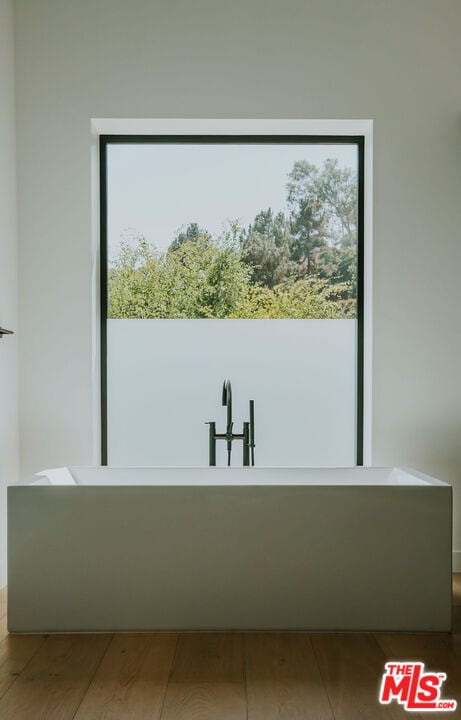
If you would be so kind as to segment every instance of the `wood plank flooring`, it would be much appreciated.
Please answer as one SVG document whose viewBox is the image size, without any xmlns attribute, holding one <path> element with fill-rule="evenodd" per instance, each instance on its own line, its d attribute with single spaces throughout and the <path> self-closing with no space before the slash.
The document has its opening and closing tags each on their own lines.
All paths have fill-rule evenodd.
<svg viewBox="0 0 461 720">
<path fill-rule="evenodd" d="M 377 693 L 385 661 L 389 659 L 423 660 L 431 670 L 447 672 L 448 678 L 443 688 L 443 696 L 456 699 L 461 705 L 461 574 L 453 575 L 454 630 L 452 634 L 408 634 L 400 633 L 364 634 L 318 633 L 190 633 L 178 634 L 8 635 L 6 627 L 6 591 L 0 589 L 0 720 L 207 720 L 397 720 L 410 716 L 396 702 L 382 707 L 377 701 Z M 444 716 L 461 719 L 461 708 Z M 422 717 L 426 720 L 442 715 L 424 712 Z M 420 720 L 422 716 L 411 712 L 412 719 Z"/>
</svg>

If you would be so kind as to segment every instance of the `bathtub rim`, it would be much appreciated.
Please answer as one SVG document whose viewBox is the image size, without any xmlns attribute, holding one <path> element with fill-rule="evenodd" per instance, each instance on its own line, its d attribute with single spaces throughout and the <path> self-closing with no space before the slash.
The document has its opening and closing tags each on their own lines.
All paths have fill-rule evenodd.
<svg viewBox="0 0 461 720">
<path fill-rule="evenodd" d="M 407 466 L 324 466 L 320 467 L 302 466 L 259 466 L 252 468 L 235 467 L 183 466 L 150 466 L 139 465 L 119 466 L 69 465 L 42 470 L 12 484 L 8 487 L 147 487 L 233 487 L 307 487 L 311 486 L 342 487 L 354 486 L 365 487 L 453 487 L 450 483 Z M 169 474 L 177 472 L 181 475 L 191 471 L 195 473 L 201 471 L 208 474 L 217 473 L 221 476 L 227 473 L 237 476 L 227 480 L 223 477 L 216 477 L 215 481 L 184 481 L 178 478 L 149 483 L 136 481 L 114 482 L 79 482 L 72 471 L 94 471 L 107 475 L 111 470 L 133 472 L 151 470 L 156 473 L 165 471 Z M 288 476 L 293 471 L 306 471 L 313 476 L 311 480 L 303 482 L 292 478 L 285 481 L 263 481 L 263 477 L 258 481 L 254 478 L 243 481 L 237 477 L 254 474 L 259 474 L 268 471 L 286 471 Z M 353 478 L 349 481 L 330 479 L 322 481 L 315 481 L 315 473 L 327 473 L 332 471 L 339 473 L 344 472 L 348 474 L 354 472 L 363 475 L 363 479 Z M 376 472 L 388 471 L 387 480 L 371 482 L 370 476 Z M 420 482 L 390 482 L 393 472 L 401 479 L 405 475 Z M 50 474 L 66 473 L 69 481 L 50 481 Z"/>
</svg>

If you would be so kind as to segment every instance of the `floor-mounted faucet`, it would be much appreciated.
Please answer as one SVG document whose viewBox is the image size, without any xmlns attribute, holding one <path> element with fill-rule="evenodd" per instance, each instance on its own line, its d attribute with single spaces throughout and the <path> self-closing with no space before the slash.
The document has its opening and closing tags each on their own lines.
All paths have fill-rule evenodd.
<svg viewBox="0 0 461 720">
<path fill-rule="evenodd" d="M 222 405 L 227 407 L 227 424 L 225 433 L 216 433 L 216 422 L 208 422 L 209 428 L 209 466 L 216 466 L 216 440 L 225 440 L 227 444 L 227 466 L 231 465 L 232 444 L 234 440 L 243 440 L 243 466 L 254 465 L 254 400 L 249 401 L 250 418 L 249 422 L 243 422 L 243 431 L 240 435 L 233 432 L 232 408 L 232 389 L 230 380 L 226 379 L 223 384 L 222 395 Z"/>
</svg>

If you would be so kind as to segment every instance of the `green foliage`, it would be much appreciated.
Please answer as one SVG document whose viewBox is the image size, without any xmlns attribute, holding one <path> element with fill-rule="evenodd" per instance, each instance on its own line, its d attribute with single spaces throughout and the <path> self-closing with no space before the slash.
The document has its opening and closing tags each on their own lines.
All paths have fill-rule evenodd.
<svg viewBox="0 0 461 720">
<path fill-rule="evenodd" d="M 357 194 L 356 177 L 350 168 L 339 168 L 337 159 L 326 159 L 318 186 L 319 197 L 326 209 L 328 220 L 328 229 L 329 235 L 336 247 L 347 248 L 355 246 L 357 239 Z"/>
<path fill-rule="evenodd" d="M 281 212 L 274 214 L 271 208 L 259 212 L 247 229 L 242 229 L 237 222 L 230 222 L 219 237 L 214 238 L 196 223 L 191 223 L 177 233 L 166 252 L 160 252 L 142 237 L 135 238 L 129 243 L 122 243 L 119 254 L 109 269 L 108 285 L 109 297 L 109 317 L 116 318 L 334 318 L 355 317 L 356 279 L 357 200 L 355 177 L 351 170 L 340 168 L 336 160 L 326 160 L 322 168 L 304 161 L 296 162 L 288 177 L 287 190 L 288 216 Z"/>
<path fill-rule="evenodd" d="M 160 253 L 143 238 L 139 238 L 135 248 L 123 243 L 118 257 L 109 271 L 108 287 L 109 293 L 109 318 L 227 318 L 235 309 L 246 292 L 250 270 L 241 260 L 240 252 L 231 231 L 227 231 L 216 243 L 204 234 L 194 240 L 180 243 L 176 250 L 171 250 L 167 253 Z"/>
<path fill-rule="evenodd" d="M 339 285 L 329 285 L 327 281 L 313 277 L 291 283 L 286 283 L 270 288 L 255 285 L 249 286 L 247 293 L 238 306 L 235 312 L 229 316 L 232 318 L 275 319 L 340 319 L 354 316 L 353 310 L 348 303 L 343 301 L 339 295 L 347 289 Z"/>
<path fill-rule="evenodd" d="M 169 247 L 169 251 L 176 251 L 184 242 L 196 242 L 203 239 L 211 240 L 211 236 L 207 231 L 200 228 L 197 223 L 190 223 L 185 229 L 181 229 L 176 235 Z"/>
<path fill-rule="evenodd" d="M 357 227 L 357 200 L 356 179 L 354 173 L 349 169 L 339 168 L 337 159 L 327 159 L 321 169 L 305 161 L 296 161 L 288 177 L 287 190 L 287 199 L 290 213 L 293 242 L 292 256 L 299 264 L 301 273 L 307 276 L 320 271 L 322 277 L 328 277 L 332 283 L 336 282 L 353 281 L 353 277 L 349 274 L 351 253 L 356 251 Z M 343 267 L 340 275 L 334 272 L 334 265 Z M 327 258 L 333 262 L 331 267 L 325 268 Z"/>
<path fill-rule="evenodd" d="M 294 164 L 287 185 L 287 199 L 291 217 L 292 245 L 292 258 L 297 262 L 300 275 L 306 277 L 312 274 L 315 269 L 315 257 L 319 250 L 326 244 L 327 228 L 327 217 L 325 207 L 319 195 L 320 175 L 318 167 L 305 161 L 299 161 Z"/>
<path fill-rule="evenodd" d="M 357 292 L 357 278 L 356 247 L 351 245 L 343 248 L 327 245 L 319 252 L 317 260 L 317 273 L 318 277 L 326 279 L 332 285 L 337 284 L 342 287 L 343 298 L 355 299 Z"/>
<path fill-rule="evenodd" d="M 118 258 L 109 272 L 109 318 L 336 318 L 353 317 L 354 309 L 343 297 L 348 289 L 346 283 L 331 285 L 328 280 L 315 277 L 278 284 L 271 288 L 251 282 L 251 268 L 245 264 L 232 236 L 227 233 L 218 245 L 205 238 L 182 243 L 176 250 L 160 254 L 141 237 L 134 248 L 123 244 Z"/>
<path fill-rule="evenodd" d="M 270 208 L 257 214 L 253 223 L 241 235 L 240 239 L 243 259 L 251 268 L 251 280 L 256 284 L 271 288 L 295 275 L 296 267 L 292 260 L 290 225 L 284 214 L 280 212 L 275 216 Z"/>
</svg>

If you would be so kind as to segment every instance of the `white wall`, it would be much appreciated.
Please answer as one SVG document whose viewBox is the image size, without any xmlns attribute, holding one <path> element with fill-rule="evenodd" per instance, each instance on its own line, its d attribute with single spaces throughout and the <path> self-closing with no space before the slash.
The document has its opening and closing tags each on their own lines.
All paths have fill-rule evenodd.
<svg viewBox="0 0 461 720">
<path fill-rule="evenodd" d="M 90 117 L 222 117 L 371 118 L 375 119 L 373 463 L 385 465 L 399 463 L 415 466 L 455 484 L 455 546 L 461 549 L 461 387 L 459 369 L 461 335 L 459 328 L 461 248 L 461 106 L 459 92 L 461 5 L 458 0 L 236 0 L 232 2 L 173 0 L 81 0 L 77 2 L 16 0 L 18 154 L 19 160 L 21 363 L 21 447 L 23 474 L 51 464 L 93 463 L 92 350 L 92 289 L 90 137 Z"/>
<path fill-rule="evenodd" d="M 356 461 L 356 320 L 108 320 L 108 460 L 113 465 L 199 466 L 208 464 L 208 421 L 216 421 L 217 433 L 226 432 L 226 409 L 221 406 L 222 383 L 226 377 L 232 380 L 234 432 L 242 433 L 242 422 L 249 420 L 248 400 L 255 400 L 256 460 L 257 466 L 352 466 Z M 235 442 L 232 455 L 232 465 L 242 465 L 242 442 Z M 217 465 L 226 465 L 226 444 L 221 440 L 217 444 Z"/>
<path fill-rule="evenodd" d="M 0 325 L 17 332 L 17 256 L 15 140 L 13 18 L 13 0 L 0 0 Z M 18 433 L 17 334 L 13 336 L 5 336 L 0 341 L 0 589 L 6 582 L 6 483 L 16 481 L 18 477 Z"/>
</svg>

